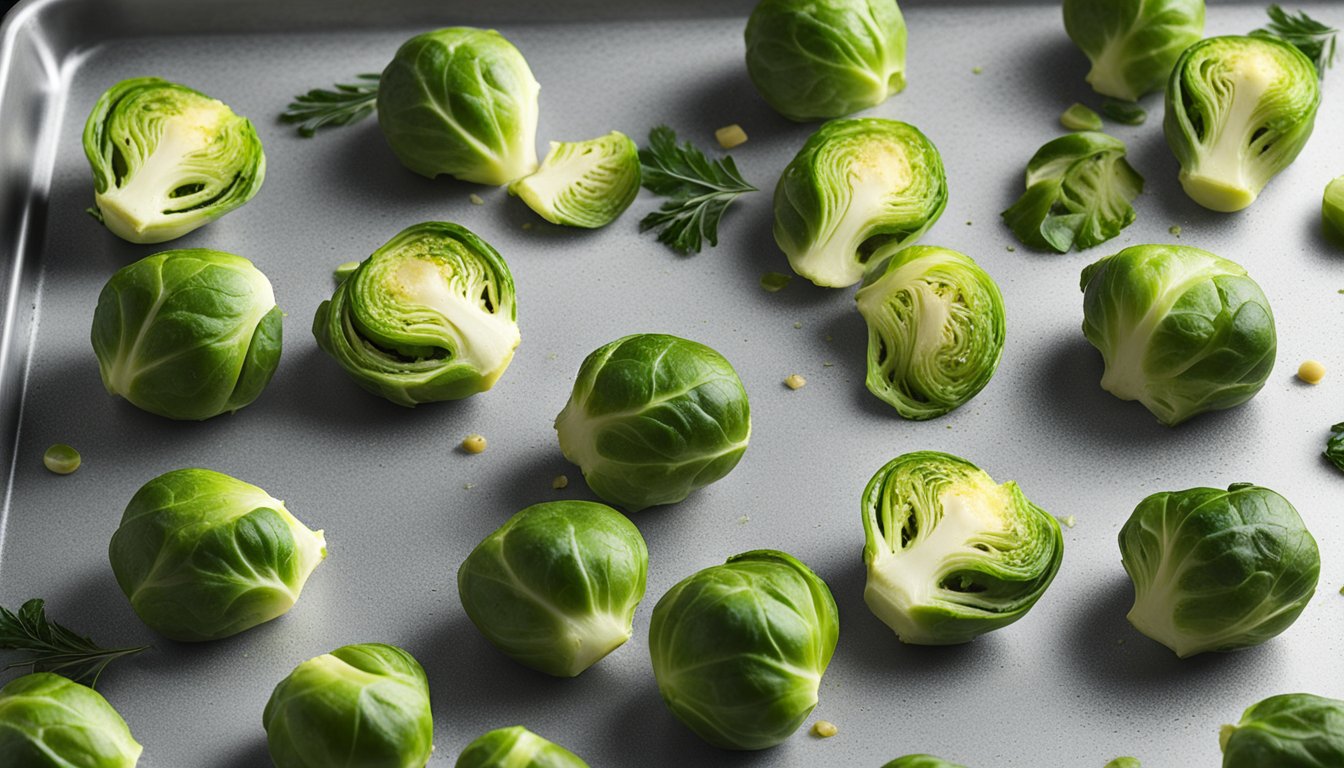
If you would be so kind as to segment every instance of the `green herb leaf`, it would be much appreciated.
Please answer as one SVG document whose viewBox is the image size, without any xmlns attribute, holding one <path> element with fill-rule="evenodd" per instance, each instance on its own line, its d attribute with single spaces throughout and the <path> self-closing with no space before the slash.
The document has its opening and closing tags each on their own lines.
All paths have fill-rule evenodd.
<svg viewBox="0 0 1344 768">
<path fill-rule="evenodd" d="M 1292 15 L 1277 4 L 1271 4 L 1266 10 L 1271 22 L 1265 27 L 1252 31 L 1250 35 L 1278 38 L 1296 47 L 1313 62 L 1320 77 L 1324 78 L 1325 70 L 1334 64 L 1336 56 L 1336 37 L 1339 31 L 1313 19 L 1304 12 Z"/>
<path fill-rule="evenodd" d="M 333 89 L 313 89 L 294 98 L 279 118 L 283 123 L 298 123 L 297 131 L 301 136 L 310 137 L 319 129 L 329 126 L 345 126 L 363 119 L 374 112 L 380 76 L 375 73 L 364 73 L 356 76 L 360 82 L 334 85 Z"/>
<path fill-rule="evenodd" d="M 651 129 L 648 147 L 640 150 L 643 186 L 656 194 L 669 198 L 658 210 L 647 215 L 640 223 L 640 232 L 657 229 L 659 241 L 682 253 L 700 252 L 704 239 L 712 246 L 717 245 L 717 227 L 728 206 L 740 195 L 758 189 L 744 180 L 731 157 L 711 161 L 689 141 L 677 146 L 675 132 L 665 125 Z"/>
<path fill-rule="evenodd" d="M 1344 472 L 1344 423 L 1337 423 L 1331 427 L 1332 434 L 1328 439 L 1323 454 L 1331 463 Z"/>
<path fill-rule="evenodd" d="M 0 606 L 0 650 L 26 652 L 28 656 L 6 665 L 3 669 L 22 668 L 59 674 L 75 681 L 95 687 L 99 677 L 107 665 L 118 658 L 133 655 L 146 650 L 149 646 L 108 649 L 101 648 L 92 641 L 46 618 L 43 599 L 30 599 L 21 606 L 17 614 Z"/>
</svg>

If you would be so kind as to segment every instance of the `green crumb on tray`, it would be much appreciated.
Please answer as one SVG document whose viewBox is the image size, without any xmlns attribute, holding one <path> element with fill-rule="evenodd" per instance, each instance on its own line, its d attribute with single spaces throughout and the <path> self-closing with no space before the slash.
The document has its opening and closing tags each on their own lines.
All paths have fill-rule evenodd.
<svg viewBox="0 0 1344 768">
<path fill-rule="evenodd" d="M 1172 225 L 1168 230 L 1171 235 L 1178 237 L 1180 237 L 1183 231 L 1181 226 L 1177 225 Z"/>
<path fill-rule="evenodd" d="M 1131 757 L 1118 757 L 1106 764 L 1105 768 L 1141 768 L 1141 764 L 1138 759 Z"/>
<path fill-rule="evenodd" d="M 479 206 L 484 204 L 484 199 L 479 195 L 475 193 L 471 193 L 468 198 L 471 204 Z"/>
<path fill-rule="evenodd" d="M 972 74 L 978 75 L 983 73 L 983 67 L 979 66 L 972 67 Z"/>
<path fill-rule="evenodd" d="M 65 475 L 72 473 L 78 469 L 81 463 L 81 456 L 77 450 L 66 444 L 54 444 L 45 451 L 43 458 L 43 463 L 48 470 L 56 474 Z"/>
<path fill-rule="evenodd" d="M 1076 517 L 1073 515 L 1067 515 L 1069 516 L 1060 517 L 1059 519 L 1062 524 L 1066 527 L 1072 529 L 1076 524 Z"/>
<path fill-rule="evenodd" d="M 1095 111 L 1080 103 L 1074 103 L 1061 114 L 1059 121 L 1062 126 L 1071 131 L 1098 131 L 1102 129 L 1103 125 L 1101 117 Z"/>
<path fill-rule="evenodd" d="M 766 272 L 760 279 L 760 285 L 763 290 L 772 293 L 780 291 L 788 285 L 793 276 L 787 274 L 776 272 Z"/>
</svg>

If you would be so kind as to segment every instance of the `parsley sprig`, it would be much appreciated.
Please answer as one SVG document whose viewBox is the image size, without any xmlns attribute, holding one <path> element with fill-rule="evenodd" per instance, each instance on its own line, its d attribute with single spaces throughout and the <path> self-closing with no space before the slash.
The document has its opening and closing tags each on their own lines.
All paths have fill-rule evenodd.
<svg viewBox="0 0 1344 768">
<path fill-rule="evenodd" d="M 298 123 L 297 132 L 304 137 L 312 137 L 319 129 L 329 126 L 345 126 L 363 119 L 374 112 L 380 77 L 376 72 L 357 75 L 358 82 L 337 84 L 331 89 L 313 89 L 294 98 L 279 118 L 286 123 Z"/>
<path fill-rule="evenodd" d="M 26 657 L 8 664 L 3 669 L 23 668 L 59 674 L 75 681 L 95 687 L 99 677 L 108 664 L 120 658 L 136 654 L 146 650 L 149 646 L 106 649 L 100 647 L 87 637 L 81 636 L 46 617 L 43 599 L 31 599 L 24 603 L 16 614 L 0 606 L 0 651 L 17 651 L 27 653 Z"/>
<path fill-rule="evenodd" d="M 1249 34 L 1256 36 L 1279 38 L 1298 48 L 1314 63 L 1319 76 L 1324 77 L 1325 70 L 1334 64 L 1336 56 L 1336 40 L 1339 30 L 1328 26 L 1312 18 L 1302 11 L 1295 15 L 1286 11 L 1277 4 L 1271 4 L 1266 11 L 1271 21 L 1266 27 L 1255 30 Z"/>
<path fill-rule="evenodd" d="M 740 195 L 758 190 L 741 176 L 732 158 L 728 156 L 712 161 L 690 142 L 677 144 L 675 131 L 663 125 L 651 129 L 647 148 L 640 149 L 644 188 L 670 199 L 640 221 L 640 231 L 659 230 L 657 240 L 684 254 L 700 252 L 704 240 L 716 247 L 718 225 L 729 205 Z"/>
</svg>

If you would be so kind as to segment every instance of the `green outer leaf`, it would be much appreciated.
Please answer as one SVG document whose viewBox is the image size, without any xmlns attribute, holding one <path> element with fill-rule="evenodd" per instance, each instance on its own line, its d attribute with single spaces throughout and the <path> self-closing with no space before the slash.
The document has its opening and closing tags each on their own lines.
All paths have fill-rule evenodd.
<svg viewBox="0 0 1344 768">
<path fill-rule="evenodd" d="M 1323 221 L 1327 231 L 1337 238 L 1340 243 L 1344 243 L 1344 176 L 1340 176 L 1331 181 L 1327 186 L 1323 195 L 1322 210 Z"/>
<path fill-rule="evenodd" d="M 649 631 L 649 649 L 657 682 L 664 702 L 678 719 L 708 743 L 727 749 L 756 750 L 778 745 L 795 732 L 816 705 L 819 685 L 835 649 L 839 630 L 838 610 L 828 587 L 816 574 L 790 555 L 772 550 L 758 550 L 730 557 L 724 565 L 704 569 L 680 581 L 661 598 L 653 610 Z"/>
<path fill-rule="evenodd" d="M 430 178 L 443 174 L 465 181 L 499 186 L 532 173 L 537 167 L 535 144 L 539 87 L 521 52 L 496 31 L 454 26 L 418 35 L 403 44 L 381 75 L 377 98 L 377 116 L 386 140 L 396 156 L 410 170 Z"/>
<path fill-rule="evenodd" d="M 1323 78 L 1326 70 L 1335 62 L 1338 30 L 1317 21 L 1304 12 L 1299 11 L 1297 15 L 1290 14 L 1277 4 L 1272 4 L 1266 9 L 1271 21 L 1266 27 L 1252 31 L 1249 35 L 1271 37 L 1281 39 L 1299 49 L 1314 64 L 1319 77 Z"/>
<path fill-rule="evenodd" d="M 319 130 L 325 127 L 337 127 L 356 123 L 374 113 L 380 76 L 376 73 L 356 75 L 358 82 L 337 84 L 331 89 L 314 89 L 295 97 L 280 117 L 281 122 L 298 124 L 296 130 L 300 136 L 311 137 Z"/>
<path fill-rule="evenodd" d="M 1344 472 L 1344 422 L 1335 424 L 1331 428 L 1331 434 L 1327 441 L 1323 455 L 1337 468 Z"/>
<path fill-rule="evenodd" d="M 745 389 L 730 363 L 714 350 L 696 342 L 664 334 L 636 334 L 613 341 L 590 354 L 581 365 L 570 399 L 554 422 L 564 457 L 579 466 L 590 488 L 602 499 L 632 512 L 651 506 L 679 502 L 696 490 L 723 478 L 735 467 L 747 448 L 751 432 L 750 407 Z"/>
<path fill-rule="evenodd" d="M 276 306 L 270 280 L 246 258 L 206 248 L 162 251 L 119 269 L 102 288 L 94 314 L 91 337 L 105 389 L 152 413 L 178 420 L 202 420 L 238 410 L 257 399 L 278 366 L 282 345 L 281 312 Z"/>
<path fill-rule="evenodd" d="M 1015 204 L 1001 214 L 1006 224 L 1024 245 L 1040 250 L 1052 250 L 1063 254 L 1074 248 L 1087 249 L 1112 239 L 1136 219 L 1132 202 L 1142 192 L 1143 178 L 1125 161 L 1126 147 L 1120 140 L 1100 132 L 1080 132 L 1059 137 L 1042 146 L 1030 160 L 1027 169 L 1027 190 Z"/>
<path fill-rule="evenodd" d="M 616 220 L 633 202 L 641 186 L 641 172 L 638 148 L 630 138 L 617 130 L 604 136 L 581 142 L 551 142 L 549 153 L 537 171 L 511 183 L 508 188 L 510 194 L 519 197 L 537 214 L 553 224 L 593 229 L 605 226 Z"/>
<path fill-rule="evenodd" d="M 522 664 L 554 676 L 575 677 L 630 638 L 634 613 L 645 592 L 648 562 L 647 547 L 637 528 L 625 516 L 600 503 L 568 500 L 536 504 L 521 511 L 481 542 L 461 564 L 457 578 L 459 597 L 468 616 L 485 637 L 501 651 Z"/>
<path fill-rule="evenodd" d="M 59 675 L 39 671 L 13 680 L 0 689 L 0 755 L 4 755 L 6 768 L 52 768 L 70 766 L 81 768 L 135 768 L 142 750 L 123 719 L 103 697 L 95 691 Z"/>
<path fill-rule="evenodd" d="M 561 746 L 545 739 L 519 725 L 490 731 L 471 742 L 464 750 L 455 764 L 455 768 L 588 768 L 587 763 Z"/>
<path fill-rule="evenodd" d="M 964 459 L 945 453 L 922 451 L 900 455 L 881 468 L 866 486 L 861 503 L 865 534 L 864 560 L 868 573 L 864 597 L 868 607 L 908 644 L 943 645 L 963 643 L 1023 618 L 1049 587 L 1062 561 L 1064 544 L 1059 523 L 1054 517 L 1030 502 L 1013 481 L 997 486 L 987 473 Z M 986 527 L 985 520 L 998 520 L 999 528 Z"/>
<path fill-rule="evenodd" d="M 970 258 L 958 252 L 933 246 L 910 246 L 885 256 L 891 247 L 880 249 L 856 296 L 857 307 L 868 326 L 867 389 L 893 407 L 903 417 L 919 421 L 939 417 L 967 403 L 987 385 L 997 369 L 1004 346 L 1006 322 L 1002 296 L 994 280 Z"/>
<path fill-rule="evenodd" d="M 1253 705 L 1246 710 L 1237 726 L 1225 726 L 1222 734 L 1223 768 L 1332 768 L 1344 764 L 1344 701 L 1303 693 L 1274 695 Z"/>
<path fill-rule="evenodd" d="M 1135 602 L 1128 619 L 1136 628 L 1184 658 L 1207 651 L 1229 651 L 1258 645 L 1283 632 L 1296 620 L 1316 590 L 1320 567 L 1319 548 L 1291 503 L 1271 490 L 1247 484 L 1235 484 L 1228 489 L 1200 488 L 1153 494 L 1142 501 L 1119 532 L 1119 544 L 1125 569 L 1135 584 Z"/>
<path fill-rule="evenodd" d="M 1108 98 L 1103 101 L 1101 112 L 1107 119 L 1126 125 L 1136 126 L 1143 124 L 1147 118 L 1147 111 L 1137 103 Z"/>
<path fill-rule="evenodd" d="M 1205 0 L 1065 0 L 1063 4 L 1064 25 L 1068 35 L 1093 63 L 1086 80 L 1098 93 L 1131 102 L 1162 85 L 1182 51 L 1203 37 L 1205 14 Z"/>
<path fill-rule="evenodd" d="M 277 768 L 330 768 L 336 766 L 386 766 L 390 768 L 424 768 L 433 750 L 433 722 L 427 677 L 419 663 L 408 652 L 388 644 L 370 643 L 343 647 L 301 663 L 275 687 L 263 714 L 270 756 Z"/>
<path fill-rule="evenodd" d="M 1101 117 L 1093 110 L 1080 103 L 1074 103 L 1061 114 L 1060 122 L 1063 127 L 1071 131 L 1100 131 L 1103 127 Z"/>
<path fill-rule="evenodd" d="M 645 216 L 639 224 L 640 231 L 659 230 L 658 240 L 681 253 L 699 253 L 704 239 L 716 247 L 718 225 L 730 204 L 742 194 L 759 190 L 744 180 L 730 155 L 711 161 L 689 141 L 677 146 L 675 132 L 664 124 L 651 129 L 647 147 L 639 151 L 643 186 L 656 194 L 670 198 L 655 211 Z"/>
<path fill-rule="evenodd" d="M 36 672 L 52 672 L 94 688 L 102 672 L 108 664 L 120 658 L 137 654 L 149 648 L 145 646 L 110 649 L 101 648 L 88 637 L 80 635 L 46 617 L 43 599 L 31 599 L 24 602 L 16 614 L 0 606 L 0 650 L 18 651 L 28 655 L 6 665 L 4 670 L 27 667 Z"/>
<path fill-rule="evenodd" d="M 907 28 L 895 0 L 760 0 L 749 19 L 745 32 L 747 72 L 764 99 L 779 113 L 795 121 L 840 117 L 881 103 L 905 87 Z"/>
<path fill-rule="evenodd" d="M 203 469 L 182 469 L 168 472 L 146 483 L 129 502 L 109 546 L 109 558 L 116 580 L 139 617 L 152 628 L 170 638 L 182 641 L 204 641 L 228 637 L 283 615 L 295 604 L 308 577 L 327 554 L 323 532 L 310 530 L 291 515 L 282 503 L 257 487 L 221 473 Z"/>
<path fill-rule="evenodd" d="M 520 341 L 513 278 L 506 262 L 489 244 L 461 225 L 443 222 L 426 222 L 408 227 L 379 248 L 336 288 L 332 298 L 319 306 L 313 322 L 313 333 L 320 348 L 333 357 L 361 388 L 408 408 L 426 402 L 461 399 L 490 389 L 508 367 Z"/>
<path fill-rule="evenodd" d="M 897 758 L 885 764 L 882 768 L 964 768 L 964 766 L 948 762 L 934 756 L 925 754 L 914 754 Z"/>
</svg>

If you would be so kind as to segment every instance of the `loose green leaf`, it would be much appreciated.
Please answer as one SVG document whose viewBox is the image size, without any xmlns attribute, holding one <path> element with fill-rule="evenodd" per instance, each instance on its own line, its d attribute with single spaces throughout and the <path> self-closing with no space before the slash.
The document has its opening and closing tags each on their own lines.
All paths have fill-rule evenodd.
<svg viewBox="0 0 1344 768">
<path fill-rule="evenodd" d="M 1339 30 L 1320 23 L 1303 12 L 1293 15 L 1277 4 L 1271 4 L 1266 10 L 1270 20 L 1269 24 L 1250 33 L 1255 36 L 1279 38 L 1297 48 L 1313 62 L 1320 77 L 1324 78 L 1325 70 L 1334 64 L 1337 52 L 1336 38 Z"/>
<path fill-rule="evenodd" d="M 1126 125 L 1139 125 L 1145 122 L 1148 113 L 1138 104 L 1133 102 L 1107 98 L 1101 106 L 1101 113 L 1110 120 Z"/>
<path fill-rule="evenodd" d="M 297 123 L 297 132 L 304 137 L 312 137 L 319 129 L 330 126 L 345 126 L 366 118 L 374 112 L 380 76 L 377 72 L 356 75 L 357 82 L 335 84 L 332 89 L 314 89 L 295 97 L 280 117 L 281 122 L 292 124 Z"/>
<path fill-rule="evenodd" d="M 762 289 L 770 293 L 778 292 L 787 286 L 793 277 L 787 274 L 776 272 L 766 272 L 760 279 L 760 284 Z"/>
<path fill-rule="evenodd" d="M 1323 454 L 1329 461 L 1342 471 L 1344 471 L 1344 422 L 1335 424 L 1331 428 L 1331 435 L 1328 439 Z"/>
<path fill-rule="evenodd" d="M 651 129 L 648 147 L 640 150 L 643 186 L 656 194 L 669 198 L 659 209 L 647 215 L 640 223 L 640 231 L 658 230 L 658 240 L 681 253 L 699 253 L 704 239 L 716 247 L 718 225 L 729 205 L 742 194 L 759 190 L 744 180 L 730 155 L 711 161 L 689 141 L 677 146 L 675 131 L 664 125 Z"/>
<path fill-rule="evenodd" d="M 81 636 L 46 617 L 43 599 L 30 599 L 24 603 L 16 614 L 0 606 L 0 650 L 17 651 L 27 655 L 23 658 L 8 664 L 2 669 L 28 668 L 35 672 L 52 672 L 95 688 L 97 681 L 106 666 L 117 659 L 145 651 L 149 646 L 104 649 L 87 637 Z"/>
<path fill-rule="evenodd" d="M 43 461 L 46 468 L 53 473 L 63 475 L 70 474 L 77 470 L 81 464 L 81 456 L 78 451 L 71 446 L 58 443 L 51 446 L 44 452 Z"/>
<path fill-rule="evenodd" d="M 1063 127 L 1071 131 L 1099 131 L 1103 127 L 1101 117 L 1094 111 L 1081 103 L 1074 103 L 1060 115 L 1060 122 Z"/>
</svg>

